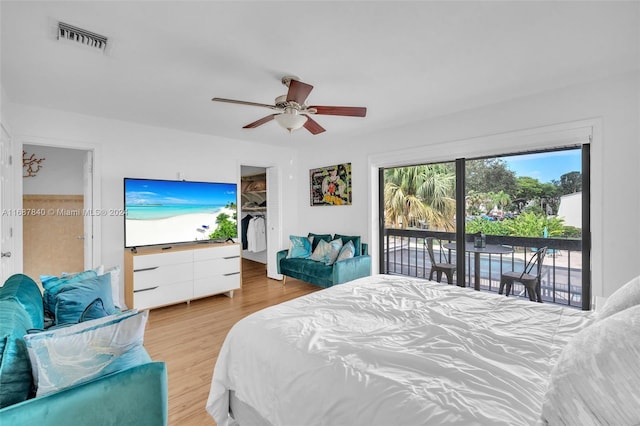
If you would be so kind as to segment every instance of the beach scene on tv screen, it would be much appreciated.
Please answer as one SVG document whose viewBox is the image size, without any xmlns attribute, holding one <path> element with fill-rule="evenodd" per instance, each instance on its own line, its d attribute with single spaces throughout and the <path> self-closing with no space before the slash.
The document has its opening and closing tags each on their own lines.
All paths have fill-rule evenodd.
<svg viewBox="0 0 640 426">
<path fill-rule="evenodd" d="M 225 183 L 151 180 L 140 179 L 125 179 L 125 206 L 126 210 L 125 229 L 125 245 L 129 247 L 224 239 L 237 236 L 237 212 L 236 208 L 237 192 L 237 184 Z"/>
</svg>

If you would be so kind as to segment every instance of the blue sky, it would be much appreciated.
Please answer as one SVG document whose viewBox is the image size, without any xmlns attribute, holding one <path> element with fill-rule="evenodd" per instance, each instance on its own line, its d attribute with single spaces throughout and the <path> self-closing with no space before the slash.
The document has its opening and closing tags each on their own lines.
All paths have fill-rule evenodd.
<svg viewBox="0 0 640 426">
<path fill-rule="evenodd" d="M 568 150 L 542 153 L 519 155 L 500 158 L 506 162 L 508 168 L 516 173 L 516 177 L 526 176 L 538 179 L 542 183 L 552 182 L 550 180 L 559 180 L 560 176 L 571 171 L 581 171 L 581 149 Z"/>
</svg>

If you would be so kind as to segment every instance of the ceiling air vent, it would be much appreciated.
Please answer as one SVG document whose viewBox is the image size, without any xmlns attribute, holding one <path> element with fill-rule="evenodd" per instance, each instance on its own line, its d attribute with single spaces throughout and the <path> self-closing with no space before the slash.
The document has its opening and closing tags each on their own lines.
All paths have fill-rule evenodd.
<svg viewBox="0 0 640 426">
<path fill-rule="evenodd" d="M 100 50 L 104 52 L 107 44 L 107 37 L 76 27 L 60 22 L 58 24 L 58 40 L 67 40 Z"/>
</svg>

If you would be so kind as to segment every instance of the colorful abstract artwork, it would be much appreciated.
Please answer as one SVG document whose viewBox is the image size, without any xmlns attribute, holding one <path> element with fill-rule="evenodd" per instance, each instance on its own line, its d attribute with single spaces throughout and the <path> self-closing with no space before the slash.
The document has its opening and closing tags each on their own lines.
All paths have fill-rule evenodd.
<svg viewBox="0 0 640 426">
<path fill-rule="evenodd" d="M 310 169 L 310 202 L 311 206 L 335 205 L 351 205 L 352 201 L 351 162 L 342 164 L 314 169 Z"/>
</svg>

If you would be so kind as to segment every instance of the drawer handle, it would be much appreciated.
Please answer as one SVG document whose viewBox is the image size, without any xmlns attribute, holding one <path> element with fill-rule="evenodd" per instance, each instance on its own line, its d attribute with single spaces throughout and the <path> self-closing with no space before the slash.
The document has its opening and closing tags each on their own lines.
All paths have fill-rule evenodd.
<svg viewBox="0 0 640 426">
<path fill-rule="evenodd" d="M 134 269 L 133 273 L 134 272 L 138 272 L 154 270 L 160 268 L 157 266 L 155 267 L 150 267 L 146 268 Z"/>
<path fill-rule="evenodd" d="M 225 259 L 232 259 L 241 257 L 238 255 L 233 256 L 223 257 Z"/>
<path fill-rule="evenodd" d="M 148 291 L 154 290 L 158 288 L 158 286 L 156 286 L 152 287 L 143 289 L 134 290 L 134 293 L 136 293 Z"/>
<path fill-rule="evenodd" d="M 240 272 L 231 272 L 233 273 L 228 273 L 222 275 L 227 276 L 228 276 L 240 274 Z"/>
</svg>

